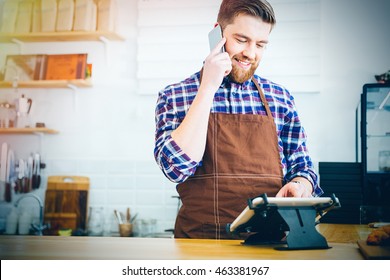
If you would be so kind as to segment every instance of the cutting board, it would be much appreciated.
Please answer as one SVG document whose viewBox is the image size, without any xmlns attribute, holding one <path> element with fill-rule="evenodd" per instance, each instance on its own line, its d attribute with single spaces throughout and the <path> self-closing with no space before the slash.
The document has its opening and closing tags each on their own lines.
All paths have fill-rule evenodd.
<svg viewBox="0 0 390 280">
<path fill-rule="evenodd" d="M 360 250 L 363 255 L 366 259 L 373 259 L 371 260 L 377 259 L 375 260 L 384 259 L 390 259 L 390 246 L 389 246 L 367 245 L 365 240 L 358 240 L 357 242 Z"/>
<path fill-rule="evenodd" d="M 47 187 L 45 197 L 45 208 L 44 215 L 45 221 L 49 222 L 53 226 L 48 230 L 48 234 L 53 235 L 57 235 L 59 229 L 70 228 L 73 230 L 81 229 L 86 231 L 87 220 L 88 200 L 88 196 L 90 184 L 88 177 L 74 176 L 48 176 Z"/>
</svg>

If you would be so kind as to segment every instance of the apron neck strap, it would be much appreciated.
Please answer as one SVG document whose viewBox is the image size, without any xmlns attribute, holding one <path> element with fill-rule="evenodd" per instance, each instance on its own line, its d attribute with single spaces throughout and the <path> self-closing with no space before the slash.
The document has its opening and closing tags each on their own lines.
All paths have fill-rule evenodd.
<svg viewBox="0 0 390 280">
<path fill-rule="evenodd" d="M 268 117 L 272 118 L 272 115 L 267 101 L 263 92 L 256 79 L 255 79 L 253 75 L 251 79 L 255 85 L 259 93 L 260 97 L 261 100 L 264 105 Z"/>
</svg>

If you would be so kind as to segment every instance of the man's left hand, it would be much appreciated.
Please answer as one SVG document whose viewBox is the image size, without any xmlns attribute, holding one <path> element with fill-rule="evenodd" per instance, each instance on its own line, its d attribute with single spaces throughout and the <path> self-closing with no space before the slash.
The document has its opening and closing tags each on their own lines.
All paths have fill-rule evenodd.
<svg viewBox="0 0 390 280">
<path fill-rule="evenodd" d="M 312 197 L 312 193 L 313 189 L 311 183 L 305 178 L 301 177 L 297 177 L 282 187 L 276 195 L 276 197 L 308 197 L 308 198 Z"/>
</svg>

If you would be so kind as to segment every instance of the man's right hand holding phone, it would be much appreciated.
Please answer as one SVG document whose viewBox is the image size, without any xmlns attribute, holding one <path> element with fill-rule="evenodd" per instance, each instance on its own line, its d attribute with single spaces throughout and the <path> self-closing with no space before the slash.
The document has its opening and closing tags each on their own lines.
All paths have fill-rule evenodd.
<svg viewBox="0 0 390 280">
<path fill-rule="evenodd" d="M 226 38 L 222 38 L 222 40 L 212 49 L 210 53 L 206 58 L 203 66 L 203 70 L 202 81 L 200 87 L 211 94 L 212 92 L 213 96 L 220 86 L 224 77 L 230 73 L 232 69 L 232 63 L 228 53 L 220 51 L 226 42 Z"/>
</svg>

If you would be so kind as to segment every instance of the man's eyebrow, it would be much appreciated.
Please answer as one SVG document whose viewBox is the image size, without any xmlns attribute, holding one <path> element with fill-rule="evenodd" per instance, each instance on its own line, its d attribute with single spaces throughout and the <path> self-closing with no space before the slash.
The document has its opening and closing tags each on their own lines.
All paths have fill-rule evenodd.
<svg viewBox="0 0 390 280">
<path fill-rule="evenodd" d="M 244 34 L 240 33 L 236 33 L 232 35 L 235 35 L 233 36 L 240 37 L 249 41 L 251 41 L 251 38 L 250 38 Z M 268 44 L 268 40 L 261 40 L 259 41 L 256 42 L 259 43 Z"/>
</svg>

